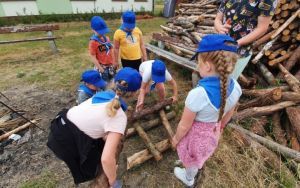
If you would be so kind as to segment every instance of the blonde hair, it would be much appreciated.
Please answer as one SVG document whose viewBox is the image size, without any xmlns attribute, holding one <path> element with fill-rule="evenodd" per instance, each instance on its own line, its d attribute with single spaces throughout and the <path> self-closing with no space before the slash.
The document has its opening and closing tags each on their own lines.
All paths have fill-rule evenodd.
<svg viewBox="0 0 300 188">
<path fill-rule="evenodd" d="M 116 90 L 115 88 L 116 95 L 114 99 L 109 103 L 106 106 L 106 112 L 109 117 L 114 117 L 119 109 L 120 109 L 121 105 L 119 97 L 124 95 L 127 92 L 123 91 L 122 91 L 116 87 L 115 86 Z M 118 81 L 117 84 L 118 85 L 125 87 L 127 86 L 127 83 L 124 81 Z"/>
<path fill-rule="evenodd" d="M 228 77 L 233 71 L 236 62 L 238 58 L 238 56 L 235 52 L 223 51 L 217 51 L 201 53 L 200 52 L 199 56 L 203 62 L 210 62 L 214 64 L 216 68 L 216 72 L 220 75 L 221 97 L 221 105 L 219 113 L 218 122 L 222 119 L 224 112 L 226 103 L 227 93 L 228 81 Z"/>
</svg>

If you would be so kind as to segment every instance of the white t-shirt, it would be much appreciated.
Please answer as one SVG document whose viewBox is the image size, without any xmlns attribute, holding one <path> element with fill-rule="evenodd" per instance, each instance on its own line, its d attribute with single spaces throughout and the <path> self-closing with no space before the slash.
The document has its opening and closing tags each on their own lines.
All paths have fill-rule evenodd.
<svg viewBox="0 0 300 188">
<path fill-rule="evenodd" d="M 145 83 L 149 82 L 151 80 L 152 72 L 152 65 L 154 61 L 155 60 L 149 60 L 147 61 L 146 61 L 142 63 L 141 64 L 139 68 L 139 71 L 142 76 L 142 81 Z M 171 75 L 166 68 L 166 75 L 165 73 L 166 79 L 166 81 L 170 81 L 172 80 L 172 76 Z"/>
<path fill-rule="evenodd" d="M 124 111 L 120 108 L 117 113 L 114 117 L 109 117 L 106 112 L 106 105 L 109 103 L 100 103 L 92 104 L 92 99 L 89 99 L 77 106 L 72 107 L 67 114 L 67 118 L 72 122 L 82 131 L 89 136 L 95 139 L 104 137 L 108 132 L 114 132 L 124 134 L 127 122 L 127 117 Z"/>
<path fill-rule="evenodd" d="M 188 95 L 185 102 L 185 106 L 190 110 L 193 112 L 197 113 L 196 116 L 195 121 L 206 122 L 216 122 L 218 121 L 219 111 L 211 102 L 207 94 L 207 93 L 203 87 L 199 86 L 191 90 Z M 242 91 L 240 85 L 236 82 L 238 81 L 234 80 L 234 87 L 231 93 L 227 98 L 225 107 L 223 116 L 224 115 L 236 105 L 239 99 L 242 94 Z"/>
</svg>

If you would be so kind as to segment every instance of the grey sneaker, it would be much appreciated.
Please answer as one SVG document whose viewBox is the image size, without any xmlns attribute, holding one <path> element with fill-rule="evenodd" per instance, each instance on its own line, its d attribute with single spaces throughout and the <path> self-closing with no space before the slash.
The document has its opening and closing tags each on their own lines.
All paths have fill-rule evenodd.
<svg viewBox="0 0 300 188">
<path fill-rule="evenodd" d="M 174 169 L 174 173 L 177 178 L 183 182 L 186 186 L 191 187 L 194 185 L 194 181 L 195 181 L 194 179 L 189 181 L 190 180 L 187 180 L 186 176 L 186 172 L 185 168 L 183 168 L 175 167 Z"/>
</svg>

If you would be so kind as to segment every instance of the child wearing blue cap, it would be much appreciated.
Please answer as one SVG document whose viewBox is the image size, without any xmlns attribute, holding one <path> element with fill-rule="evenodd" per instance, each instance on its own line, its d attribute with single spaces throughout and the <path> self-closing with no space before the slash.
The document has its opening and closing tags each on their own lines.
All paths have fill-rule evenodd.
<svg viewBox="0 0 300 188">
<path fill-rule="evenodd" d="M 90 39 L 89 46 L 89 52 L 92 60 L 95 66 L 95 69 L 99 71 L 102 75 L 103 79 L 108 82 L 109 81 L 113 78 L 115 73 L 115 70 L 118 66 L 117 62 L 115 65 L 115 63 L 113 51 L 113 46 L 110 41 L 109 37 L 105 35 L 110 32 L 110 31 L 105 22 L 100 16 L 94 16 L 91 20 L 91 27 L 94 33 L 91 37 Z"/>
<path fill-rule="evenodd" d="M 116 180 L 117 174 L 116 175 L 117 167 L 116 154 L 118 146 L 125 131 L 127 120 L 126 112 L 127 106 L 125 100 L 132 94 L 140 88 L 142 79 L 139 73 L 135 70 L 131 68 L 123 68 L 115 75 L 113 90 L 99 92 L 89 99 L 77 106 L 72 107 L 68 110 L 62 110 L 51 123 L 49 136 L 47 145 L 55 154 L 59 158 L 65 162 L 71 171 L 75 184 L 77 184 L 94 179 L 98 173 L 105 173 L 111 188 L 120 188 L 120 180 Z M 107 187 L 104 185 L 95 185 L 95 187 Z"/>
<path fill-rule="evenodd" d="M 140 91 L 136 108 L 136 111 L 140 111 L 143 108 L 145 96 L 149 91 L 156 89 L 160 101 L 164 100 L 166 95 L 164 83 L 167 81 L 172 84 L 173 94 L 173 102 L 176 102 L 178 97 L 178 91 L 176 82 L 172 77 L 168 70 L 167 70 L 165 65 L 163 61 L 156 59 L 158 60 L 152 60 L 146 61 L 141 64 L 139 68 L 139 71 L 142 76 L 142 83 Z"/>
<path fill-rule="evenodd" d="M 136 26 L 136 20 L 135 13 L 131 11 L 127 11 L 122 14 L 122 23 L 121 27 L 117 30 L 115 31 L 114 36 L 114 48 L 116 65 L 118 63 L 119 59 L 119 55 L 120 53 L 121 62 L 123 67 L 130 67 L 135 69 L 139 72 L 139 67 L 142 62 L 147 60 L 147 56 L 146 51 L 143 40 L 143 36 L 141 30 L 137 27 Z"/>
<path fill-rule="evenodd" d="M 237 60 L 237 46 L 235 41 L 230 36 L 218 34 L 208 35 L 203 37 L 193 58 L 196 58 L 198 62 L 198 70 L 202 78 L 198 83 L 197 87 L 191 90 L 188 95 L 185 102 L 185 107 L 175 135 L 172 140 L 173 147 L 176 147 L 179 158 L 182 162 L 185 168 L 175 167 L 174 172 L 175 176 L 187 186 L 192 186 L 194 183 L 194 178 L 205 162 L 214 152 L 218 145 L 218 142 L 223 129 L 230 120 L 234 112 L 237 103 L 242 93 L 240 86 L 234 78 L 233 80 L 230 76 Z"/>
<path fill-rule="evenodd" d="M 93 96 L 97 92 L 101 90 L 104 90 L 106 86 L 106 83 L 102 78 L 98 71 L 94 70 L 87 70 L 82 74 L 82 78 L 81 81 L 85 82 L 79 86 L 78 91 L 77 104 L 80 104 Z"/>
</svg>

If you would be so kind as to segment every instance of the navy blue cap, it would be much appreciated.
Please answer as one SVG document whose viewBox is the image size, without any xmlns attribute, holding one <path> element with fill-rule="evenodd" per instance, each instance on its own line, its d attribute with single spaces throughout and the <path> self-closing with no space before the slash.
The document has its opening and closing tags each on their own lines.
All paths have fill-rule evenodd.
<svg viewBox="0 0 300 188">
<path fill-rule="evenodd" d="M 94 70 L 88 70 L 82 73 L 82 80 L 80 81 L 83 81 L 89 84 L 91 84 L 99 88 L 104 88 L 106 85 L 106 83 L 102 78 L 98 71 Z"/>
<path fill-rule="evenodd" d="M 126 67 L 117 72 L 117 73 L 115 76 L 115 82 L 122 81 L 122 80 L 126 82 L 127 83 L 127 87 L 117 85 L 117 87 L 123 91 L 137 91 L 141 86 L 142 78 L 138 71 L 134 69 L 129 67 Z"/>
<path fill-rule="evenodd" d="M 105 22 L 100 16 L 93 16 L 91 20 L 91 28 L 101 35 L 103 35 L 110 32 L 110 31 Z"/>
<path fill-rule="evenodd" d="M 122 16 L 123 24 L 122 22 L 122 27 L 125 28 L 130 29 L 134 29 L 136 25 L 136 17 L 134 12 L 130 11 L 127 11 L 123 13 Z"/>
<path fill-rule="evenodd" d="M 198 45 L 198 49 L 196 50 L 196 54 L 190 59 L 193 60 L 194 60 L 198 54 L 199 53 L 217 51 L 221 50 L 233 52 L 237 53 L 238 48 L 237 43 L 234 39 L 227 35 L 223 34 L 210 34 L 205 36 L 204 36 Z"/>
<path fill-rule="evenodd" d="M 152 65 L 152 80 L 157 83 L 165 82 L 166 78 L 165 74 L 166 72 L 166 67 L 164 63 L 160 60 L 155 60 Z"/>
</svg>

